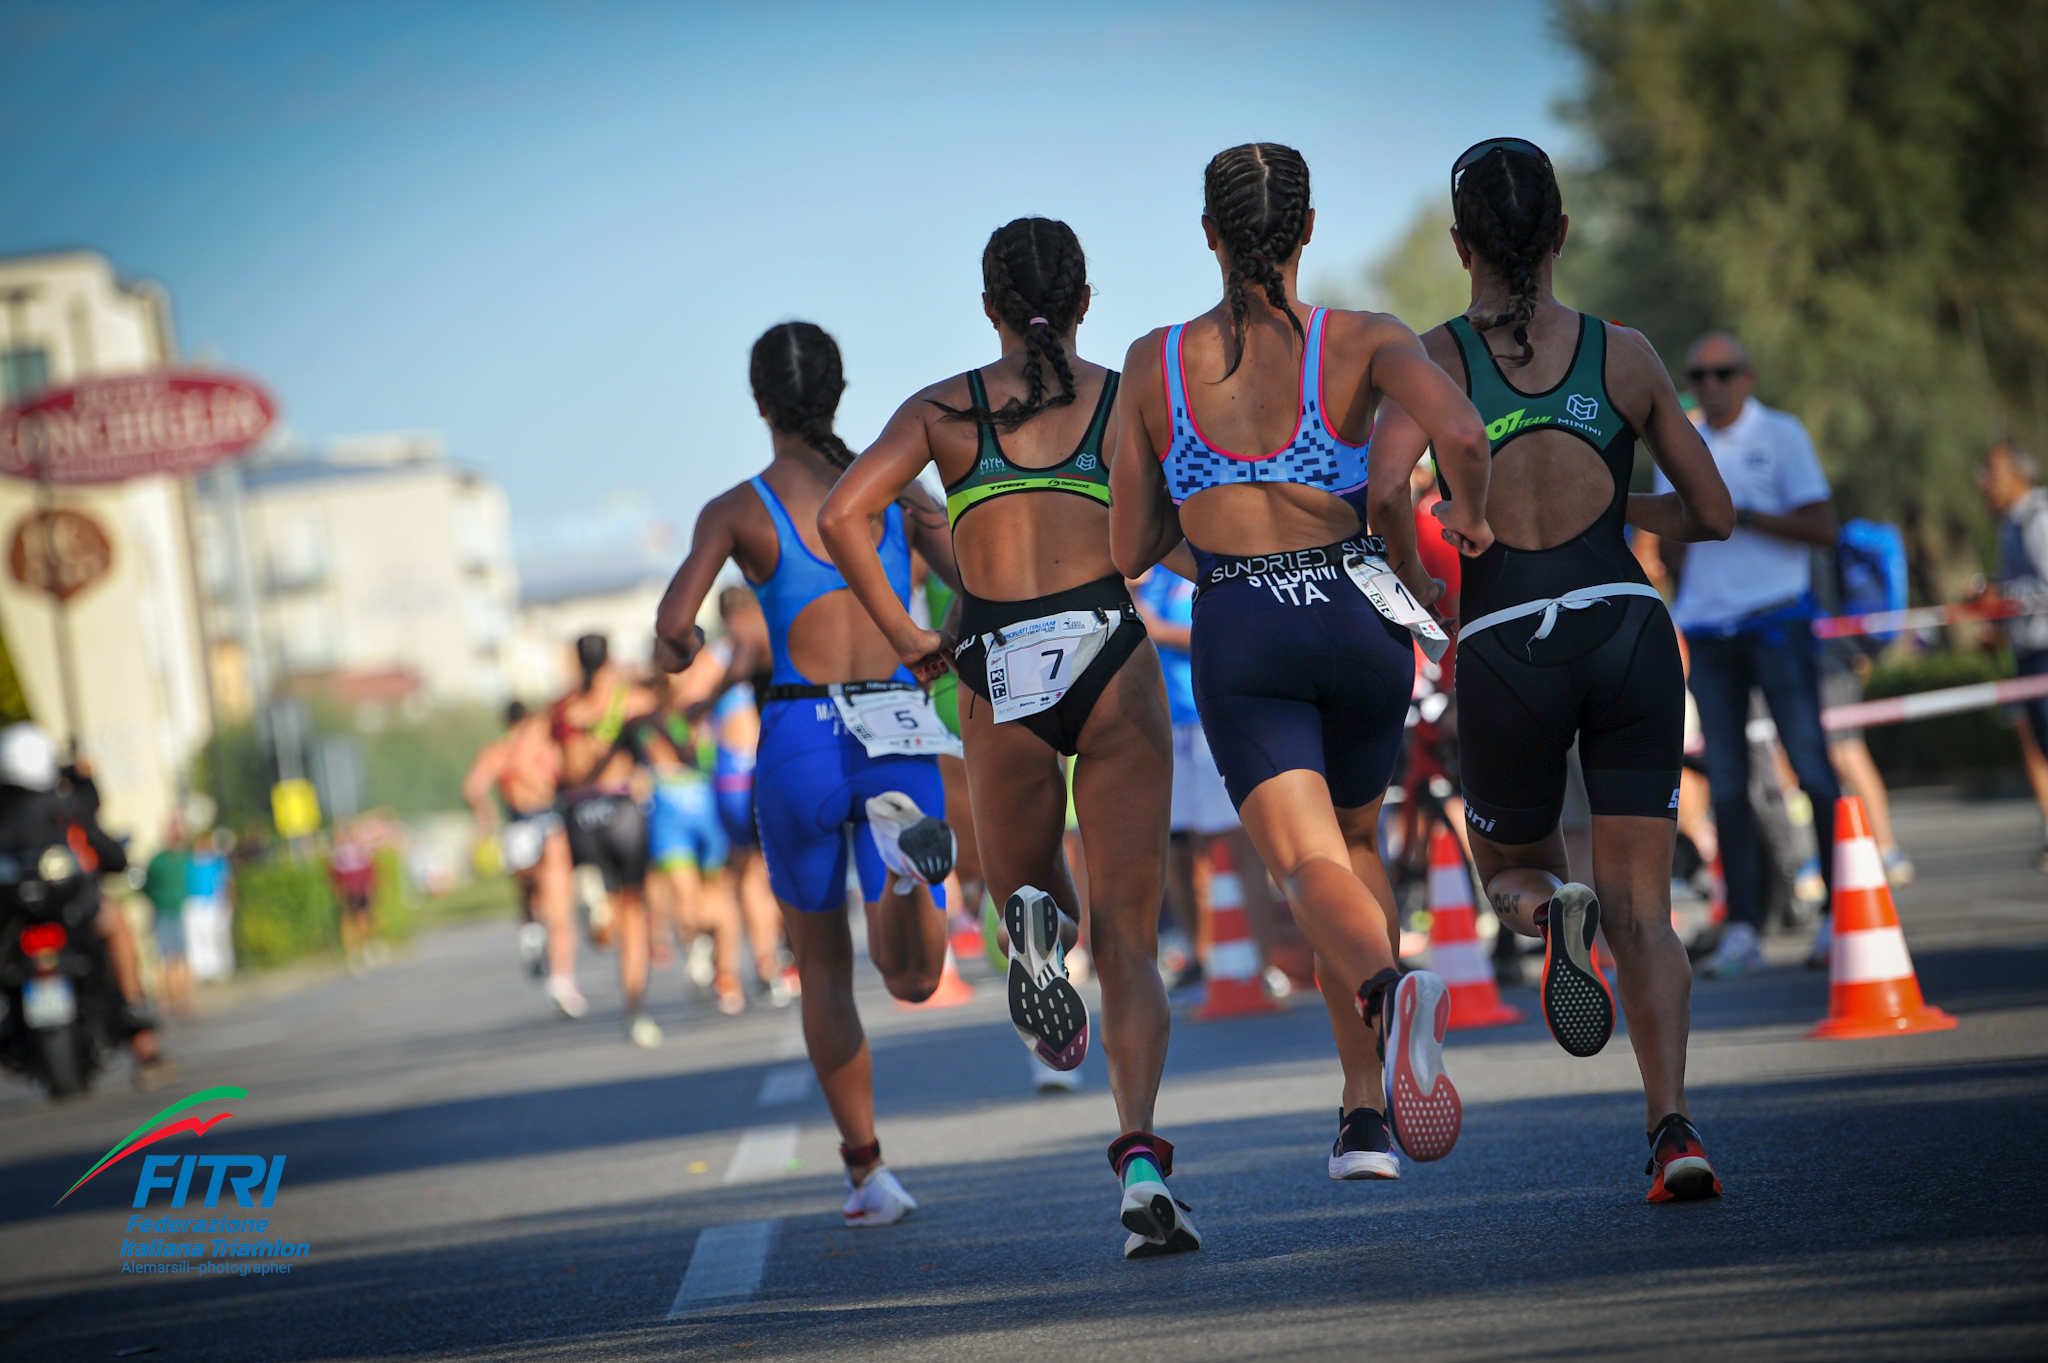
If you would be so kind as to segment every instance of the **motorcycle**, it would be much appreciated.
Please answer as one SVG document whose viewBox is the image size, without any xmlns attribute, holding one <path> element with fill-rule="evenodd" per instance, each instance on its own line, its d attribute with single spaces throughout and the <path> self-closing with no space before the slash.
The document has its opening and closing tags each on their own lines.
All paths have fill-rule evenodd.
<svg viewBox="0 0 2048 1363">
<path fill-rule="evenodd" d="M 54 845 L 38 850 L 0 849 L 0 998 L 6 1009 L 0 1020 L 0 1065 L 41 1084 L 54 1100 L 86 1091 L 109 1052 L 121 1046 L 128 1030 L 122 999 L 114 985 L 105 945 L 93 923 L 100 905 L 96 881 L 68 846 Z"/>
</svg>

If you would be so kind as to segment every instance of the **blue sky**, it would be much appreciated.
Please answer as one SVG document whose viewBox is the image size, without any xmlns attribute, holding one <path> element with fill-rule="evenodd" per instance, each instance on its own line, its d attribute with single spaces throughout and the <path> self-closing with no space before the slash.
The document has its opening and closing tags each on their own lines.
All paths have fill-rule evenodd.
<svg viewBox="0 0 2048 1363">
<path fill-rule="evenodd" d="M 746 387 L 746 349 L 765 326 L 797 316 L 821 323 L 841 341 L 850 380 L 839 428 L 858 447 L 915 388 L 995 355 L 979 305 L 979 249 L 994 226 L 1026 212 L 1066 218 L 1082 237 L 1099 294 L 1080 338 L 1085 355 L 1114 364 L 1135 335 L 1210 307 L 1220 286 L 1198 229 L 1201 167 L 1217 149 L 1250 139 L 1289 141 L 1309 157 L 1320 215 L 1304 278 L 1350 280 L 1446 182 L 1448 161 L 1474 139 L 1512 133 L 1567 145 L 1551 106 L 1576 74 L 1534 0 L 1448 0 L 1417 4 L 1093 5 L 531 4 L 47 4 L 0 4 L 0 254 L 88 245 L 172 290 L 182 346 L 267 379 L 301 437 L 428 427 L 503 482 L 523 523 L 575 515 L 629 492 L 685 525 L 704 499 L 759 468 L 767 447 Z"/>
</svg>

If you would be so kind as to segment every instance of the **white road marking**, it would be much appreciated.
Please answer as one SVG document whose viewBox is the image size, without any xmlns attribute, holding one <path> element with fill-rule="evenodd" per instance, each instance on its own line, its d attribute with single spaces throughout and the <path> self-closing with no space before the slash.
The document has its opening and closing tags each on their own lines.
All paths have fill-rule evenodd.
<svg viewBox="0 0 2048 1363">
<path fill-rule="evenodd" d="M 810 1093 L 812 1074 L 811 1068 L 807 1063 L 780 1067 L 770 1070 L 764 1075 L 758 1096 L 758 1104 L 764 1107 L 802 1102 Z"/>
<path fill-rule="evenodd" d="M 779 1221 L 772 1219 L 737 1223 L 707 1228 L 700 1233 L 684 1276 L 667 1315 L 672 1320 L 711 1306 L 736 1304 L 749 1298 L 758 1289 Z"/>
<path fill-rule="evenodd" d="M 782 1175 L 796 1156 L 799 1126 L 794 1123 L 750 1129 L 744 1132 L 723 1178 L 725 1185 L 754 1181 Z"/>
</svg>

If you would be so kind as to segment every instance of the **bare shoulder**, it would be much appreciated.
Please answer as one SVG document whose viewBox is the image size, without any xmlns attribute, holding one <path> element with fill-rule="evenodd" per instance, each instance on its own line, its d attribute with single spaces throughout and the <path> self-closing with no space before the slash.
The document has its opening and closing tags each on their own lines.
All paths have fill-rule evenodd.
<svg viewBox="0 0 2048 1363">
<path fill-rule="evenodd" d="M 1670 376 L 1655 348 L 1641 332 L 1617 322 L 1603 322 L 1608 342 L 1605 380 L 1625 415 L 1647 415 L 1659 395 L 1672 389 Z"/>
<path fill-rule="evenodd" d="M 1403 320 L 1394 314 L 1360 310 L 1327 309 L 1324 331 L 1326 352 L 1333 350 L 1346 359 L 1369 362 L 1380 350 L 1389 346 L 1415 346 L 1417 336 Z"/>
<path fill-rule="evenodd" d="M 1129 385 L 1134 382 L 1149 387 L 1160 382 L 1160 367 L 1166 335 L 1171 328 L 1159 326 L 1136 339 L 1128 349 L 1122 371 L 1124 385 Z"/>
</svg>

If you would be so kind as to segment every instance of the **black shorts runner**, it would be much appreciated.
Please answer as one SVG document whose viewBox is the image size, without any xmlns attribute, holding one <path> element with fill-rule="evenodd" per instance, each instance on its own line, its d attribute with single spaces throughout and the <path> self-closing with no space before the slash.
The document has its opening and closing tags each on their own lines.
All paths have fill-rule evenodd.
<svg viewBox="0 0 2048 1363">
<path fill-rule="evenodd" d="M 1076 755 L 1080 735 L 1097 700 L 1121 666 L 1148 637 L 1121 576 L 1111 575 L 1066 591 L 1019 601 L 989 601 L 963 591 L 961 597 L 960 639 L 952 663 L 962 682 L 984 701 L 990 700 L 986 652 L 981 638 L 1024 621 L 1076 611 L 1092 611 L 1121 617 L 1121 623 L 1055 706 L 1013 721 L 1027 728 L 1064 756 Z"/>
<path fill-rule="evenodd" d="M 574 865 L 598 867 L 608 893 L 642 885 L 649 865 L 649 845 L 644 815 L 629 795 L 578 791 L 563 797 L 562 812 Z"/>
</svg>

